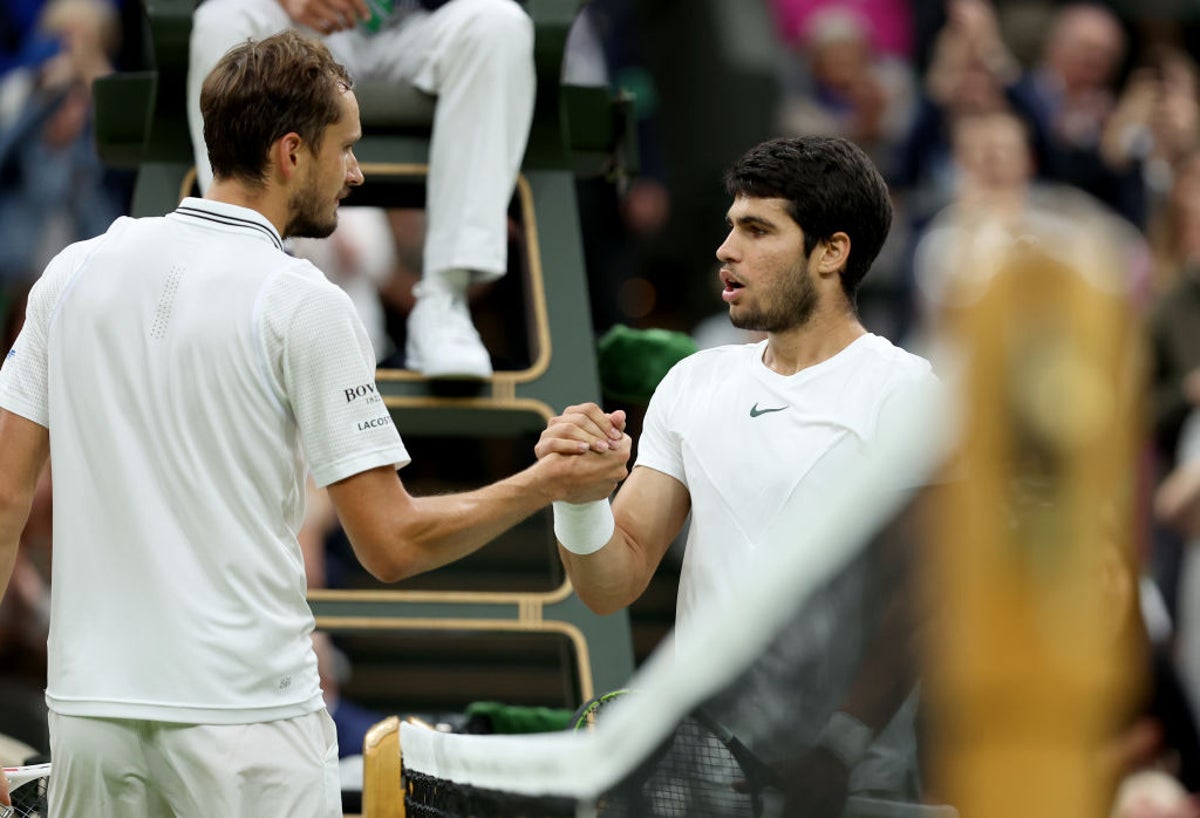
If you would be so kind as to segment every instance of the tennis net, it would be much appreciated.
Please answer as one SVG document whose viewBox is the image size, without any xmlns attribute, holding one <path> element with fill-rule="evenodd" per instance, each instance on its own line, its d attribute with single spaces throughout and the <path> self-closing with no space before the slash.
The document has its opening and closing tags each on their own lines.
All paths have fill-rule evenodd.
<svg viewBox="0 0 1200 818">
<path fill-rule="evenodd" d="M 914 399 L 904 419 L 855 474 L 825 487 L 818 501 L 786 514 L 761 551 L 765 556 L 735 576 L 737 609 L 702 616 L 689 636 L 675 634 L 674 650 L 659 650 L 630 681 L 631 692 L 608 706 L 591 731 L 509 736 L 477 736 L 442 733 L 406 723 L 400 729 L 407 815 L 425 818 L 463 816 L 686 816 L 690 818 L 783 815 L 792 781 L 810 780 L 824 761 L 807 756 L 823 726 L 854 685 L 865 656 L 887 626 L 884 621 L 911 602 L 910 588 L 895 573 L 909 544 L 899 526 L 918 491 L 906 489 L 926 481 L 939 465 L 947 424 L 929 421 L 945 408 Z M 922 806 L 915 735 L 915 684 L 899 665 L 913 665 L 900 643 L 873 683 L 894 688 L 895 716 L 868 754 L 844 782 L 832 782 L 832 798 L 848 798 L 846 814 L 868 818 L 954 815 L 953 809 Z M 822 789 L 805 783 L 805 792 Z"/>
</svg>

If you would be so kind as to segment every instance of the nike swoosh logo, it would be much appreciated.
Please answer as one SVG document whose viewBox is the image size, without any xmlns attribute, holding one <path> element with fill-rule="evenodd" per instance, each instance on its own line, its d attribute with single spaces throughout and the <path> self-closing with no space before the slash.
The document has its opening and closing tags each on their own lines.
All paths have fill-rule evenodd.
<svg viewBox="0 0 1200 818">
<path fill-rule="evenodd" d="M 750 417 L 755 418 L 765 414 L 782 411 L 789 407 L 785 405 L 777 408 L 767 408 L 759 409 L 757 403 L 750 409 Z"/>
</svg>

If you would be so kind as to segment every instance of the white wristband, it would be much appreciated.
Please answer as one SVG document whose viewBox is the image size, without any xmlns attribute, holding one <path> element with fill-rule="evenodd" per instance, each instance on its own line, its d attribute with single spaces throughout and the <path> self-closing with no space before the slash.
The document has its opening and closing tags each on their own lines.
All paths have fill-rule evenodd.
<svg viewBox="0 0 1200 818">
<path fill-rule="evenodd" d="M 873 730 L 850 714 L 840 710 L 834 712 L 816 740 L 816 744 L 830 751 L 842 761 L 848 769 L 852 769 L 863 759 L 874 739 Z"/>
<path fill-rule="evenodd" d="M 609 501 L 605 499 L 579 504 L 556 500 L 553 504 L 555 534 L 560 544 L 567 550 L 578 555 L 587 555 L 600 550 L 611 538 L 615 530 L 615 522 Z"/>
</svg>

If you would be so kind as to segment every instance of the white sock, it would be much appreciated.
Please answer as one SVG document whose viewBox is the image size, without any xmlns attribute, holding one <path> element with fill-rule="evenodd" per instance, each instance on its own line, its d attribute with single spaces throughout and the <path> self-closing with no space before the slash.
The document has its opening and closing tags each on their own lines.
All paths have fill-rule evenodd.
<svg viewBox="0 0 1200 818">
<path fill-rule="evenodd" d="M 448 295 L 455 298 L 462 298 L 465 294 L 467 287 L 471 280 L 471 271 L 464 269 L 448 269 L 424 276 L 422 280 L 422 289 L 427 293 Z"/>
</svg>

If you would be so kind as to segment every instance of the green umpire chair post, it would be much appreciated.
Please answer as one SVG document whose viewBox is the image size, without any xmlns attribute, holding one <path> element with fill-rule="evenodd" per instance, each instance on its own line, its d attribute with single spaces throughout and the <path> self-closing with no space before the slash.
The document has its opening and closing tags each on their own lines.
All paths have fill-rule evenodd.
<svg viewBox="0 0 1200 818">
<path fill-rule="evenodd" d="M 115 73 L 94 82 L 96 147 L 100 158 L 111 166 L 137 169 L 131 216 L 160 215 L 172 209 L 178 203 L 185 179 L 192 170 L 193 161 L 187 125 L 185 94 L 188 57 L 188 43 L 195 0 L 143 0 L 144 24 L 148 65 L 141 71 Z"/>
<path fill-rule="evenodd" d="M 461 409 L 492 408 L 498 417 L 515 408 L 543 421 L 573 403 L 601 399 L 575 190 L 576 174 L 619 174 L 635 169 L 632 101 L 605 88 L 562 86 L 560 78 L 568 31 L 587 0 L 526 0 L 522 4 L 534 22 L 537 95 L 533 122 L 513 205 L 524 234 L 523 274 L 531 364 L 521 371 L 499 371 L 474 395 L 447 398 L 417 373 L 404 370 L 379 370 L 379 388 L 404 434 L 452 434 L 464 432 Z M 158 215 L 171 211 L 183 196 L 194 193 L 194 166 L 185 106 L 188 43 L 195 0 L 143 0 L 148 65 L 142 70 L 114 74 L 95 82 L 97 152 L 110 165 L 137 169 L 132 216 Z M 622 686 L 634 669 L 628 615 L 594 616 L 566 586 L 548 595 L 510 595 L 389 591 L 367 593 L 314 591 L 310 601 L 321 626 L 335 631 L 340 623 L 389 622 L 399 627 L 435 627 L 470 621 L 483 627 L 561 630 L 582 646 L 580 665 L 588 669 L 580 693 Z M 367 181 L 354 195 L 354 204 L 387 207 L 421 207 L 435 99 L 405 83 L 356 82 L 364 135 L 356 150 Z"/>
</svg>

